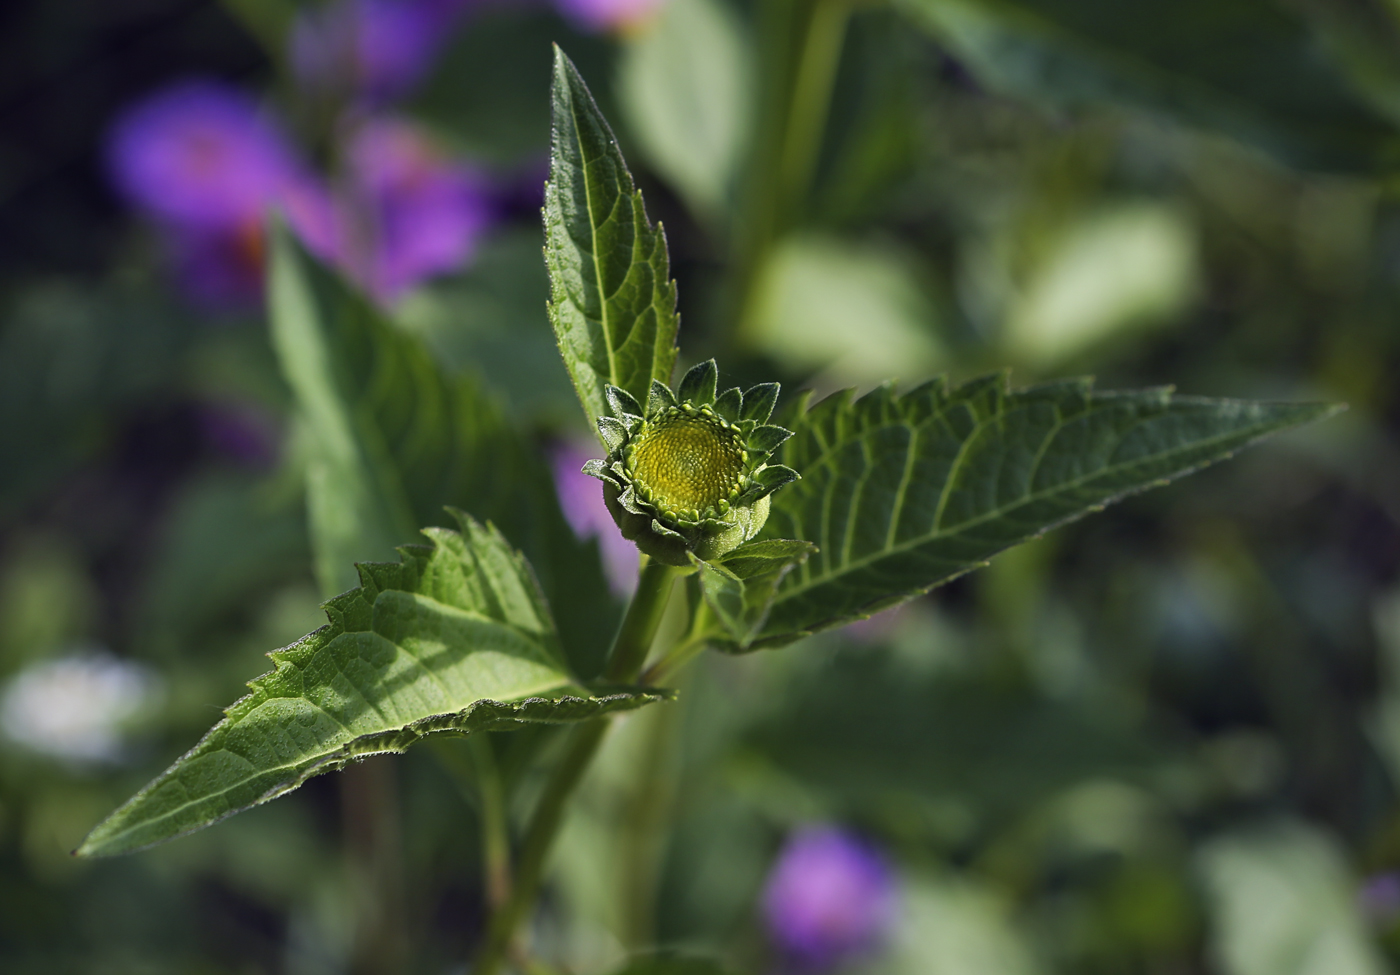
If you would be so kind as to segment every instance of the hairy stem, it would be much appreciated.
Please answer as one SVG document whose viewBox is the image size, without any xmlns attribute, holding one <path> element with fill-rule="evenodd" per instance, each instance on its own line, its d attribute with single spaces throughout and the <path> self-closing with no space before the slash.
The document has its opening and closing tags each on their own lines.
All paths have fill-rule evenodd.
<svg viewBox="0 0 1400 975">
<path fill-rule="evenodd" d="M 474 975 L 495 975 L 509 951 L 516 931 L 535 901 L 548 854 L 562 822 L 567 802 L 593 758 L 609 725 L 609 719 L 601 718 L 574 727 L 564 753 L 553 770 L 526 829 L 508 898 L 493 915 L 486 939 L 472 969 Z M 661 621 L 675 580 L 684 571 L 651 561 L 642 571 L 638 587 L 619 629 L 604 676 L 609 680 L 625 683 L 636 680 Z"/>
</svg>

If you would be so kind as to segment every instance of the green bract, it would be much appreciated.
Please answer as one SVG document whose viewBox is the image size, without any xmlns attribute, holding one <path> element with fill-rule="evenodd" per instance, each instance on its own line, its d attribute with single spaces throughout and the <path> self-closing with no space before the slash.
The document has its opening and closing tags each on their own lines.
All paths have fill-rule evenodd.
<svg viewBox="0 0 1400 975">
<path fill-rule="evenodd" d="M 623 534 L 651 557 L 669 565 L 689 566 L 688 552 L 706 561 L 730 551 L 756 535 L 768 518 L 770 494 L 799 477 L 791 468 L 766 463 L 772 452 L 792 435 L 787 429 L 767 423 L 778 397 L 778 383 L 761 384 L 743 392 L 734 387 L 717 395 L 717 366 L 711 359 L 688 370 L 676 393 L 659 381 L 652 381 L 645 411 L 627 391 L 610 385 L 604 390 L 613 416 L 598 418 L 598 429 L 610 452 L 605 459 L 588 461 L 582 471 L 603 481 L 607 505 Z"/>
</svg>

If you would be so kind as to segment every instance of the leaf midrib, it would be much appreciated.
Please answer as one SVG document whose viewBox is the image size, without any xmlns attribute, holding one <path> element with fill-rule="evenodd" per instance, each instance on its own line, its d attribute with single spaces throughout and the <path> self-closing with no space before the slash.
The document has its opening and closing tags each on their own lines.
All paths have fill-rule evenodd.
<svg viewBox="0 0 1400 975">
<path fill-rule="evenodd" d="M 307 754 L 303 760 L 261 769 L 256 774 L 245 776 L 216 791 L 204 793 L 200 798 L 185 802 L 157 816 L 145 818 L 115 834 L 114 838 L 128 835 L 139 829 L 168 820 L 188 809 L 224 795 L 260 776 L 314 767 L 357 741 L 386 733 L 405 730 L 431 718 L 441 717 L 442 714 L 432 714 L 400 726 L 388 726 L 381 730 L 353 736 L 348 740 L 333 748 Z M 494 703 L 511 704 L 560 688 L 573 686 L 566 677 L 563 681 L 522 691 L 518 697 Z M 328 714 L 322 707 L 303 695 L 265 699 L 304 701 L 316 708 L 344 728 L 343 724 Z M 442 712 L 446 714 L 460 714 L 492 699 L 482 698 L 455 712 Z M 247 761 L 246 757 L 221 746 L 219 751 L 227 752 Z M 279 787 L 288 784 L 279 782 Z M 294 784 L 287 788 L 296 788 Z M 402 651 L 402 647 L 394 645 Z"/>
<path fill-rule="evenodd" d="M 591 237 L 589 250 L 590 260 L 593 265 L 600 302 L 600 323 L 603 328 L 609 373 L 608 382 L 616 386 L 618 376 L 611 322 L 609 314 L 609 300 L 598 256 L 599 246 L 599 228 L 596 222 L 593 197 L 577 108 L 577 94 L 570 85 L 570 113 L 575 131 L 575 141 L 579 148 L 580 171 L 583 181 Z"/>
<path fill-rule="evenodd" d="M 1055 493 L 1072 488 L 1114 472 L 1128 469 L 1145 461 L 1139 460 L 1132 463 L 1103 468 L 1091 474 L 1060 483 L 1052 489 L 1029 493 L 1013 503 L 993 509 L 975 518 L 960 522 L 955 526 L 935 531 L 841 564 L 840 571 L 817 576 L 779 593 L 774 602 L 775 607 L 810 590 L 881 559 L 967 530 L 985 522 L 1002 516 L 1020 507 Z M 1160 460 L 1191 449 L 1198 449 L 1239 435 L 1240 431 L 1234 431 L 1194 441 L 1187 447 L 1180 447 L 1152 455 L 1151 460 Z M 949 471 L 942 494 L 950 493 L 948 486 L 956 479 L 963 456 L 960 448 L 959 459 Z M 1004 418 L 1001 414 L 992 420 L 979 422 L 967 439 L 968 443 L 986 427 Z M 1046 437 L 1049 441 L 1064 425 L 1064 420 L 1057 420 L 1055 431 Z M 880 426 L 862 434 L 858 439 L 864 440 Z M 1173 478 L 1186 474 L 1189 469 L 1168 475 Z M 904 423 L 914 433 L 920 426 Z M 824 458 L 834 453 L 833 449 L 822 453 Z M 1133 488 L 1126 488 L 1123 493 L 1130 493 Z M 940 496 L 940 511 L 944 499 Z"/>
</svg>

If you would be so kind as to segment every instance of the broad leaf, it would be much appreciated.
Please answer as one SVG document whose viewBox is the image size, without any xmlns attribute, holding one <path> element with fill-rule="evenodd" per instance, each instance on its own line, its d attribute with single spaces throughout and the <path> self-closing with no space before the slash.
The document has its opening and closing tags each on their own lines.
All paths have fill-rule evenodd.
<svg viewBox="0 0 1400 975">
<path fill-rule="evenodd" d="M 781 581 L 794 568 L 806 560 L 817 548 L 810 542 L 787 539 L 772 539 L 746 544 L 710 563 L 691 556 L 691 561 L 698 569 L 702 592 L 706 601 L 728 635 L 741 650 L 747 648 L 764 624 Z"/>
<path fill-rule="evenodd" d="M 545 190 L 546 259 L 551 281 L 550 317 L 561 352 L 590 423 L 608 414 L 603 388 L 611 383 L 643 402 L 654 379 L 669 385 L 676 355 L 676 288 L 671 280 L 664 231 L 648 221 L 642 201 L 610 129 L 579 74 L 556 47 L 552 99 L 551 174 Z"/>
<path fill-rule="evenodd" d="M 1132 392 L 1094 392 L 1090 380 L 1073 380 L 1010 392 L 1003 376 L 995 374 L 951 389 L 937 381 L 900 396 L 888 384 L 855 401 L 850 390 L 833 396 L 785 422 L 795 432 L 776 459 L 800 472 L 803 478 L 776 494 L 762 537 L 802 537 L 817 543 L 819 551 L 784 579 L 754 647 L 782 645 L 806 634 L 862 618 L 979 566 L 993 554 L 1114 501 L 1222 459 L 1262 436 L 1334 413 L 1339 407 L 1322 404 L 1274 404 L 1175 396 L 1166 388 Z"/>
<path fill-rule="evenodd" d="M 195 830 L 294 789 L 314 775 L 342 768 L 349 760 L 375 753 L 401 752 L 427 734 L 508 728 L 528 723 L 577 721 L 663 699 L 665 692 L 619 688 L 595 696 L 578 687 L 563 663 L 554 624 L 525 560 L 495 531 L 458 512 L 462 530 L 426 529 L 431 545 L 402 547 L 400 563 L 361 564 L 361 586 L 326 603 L 329 623 L 289 647 L 271 653 L 276 669 L 250 683 L 252 692 L 229 708 L 225 717 L 191 751 L 93 830 L 78 851 L 81 855 L 106 855 L 133 851 Z"/>
<path fill-rule="evenodd" d="M 1393 128 L 1371 98 L 1355 91 L 1351 76 L 1370 73 L 1366 64 L 1350 69 L 1331 59 L 1318 31 L 1294 6 L 1266 0 L 1186 0 L 1169 4 L 1123 3 L 1116 0 L 901 0 L 901 5 L 942 40 L 989 86 L 1023 97 L 1071 106 L 1099 102 L 1127 102 L 1169 113 L 1187 122 L 1222 129 L 1294 162 L 1331 169 L 1371 171 L 1388 160 L 1396 140 Z"/>
<path fill-rule="evenodd" d="M 619 610 L 606 589 L 594 542 L 577 541 L 563 519 L 546 463 L 468 375 L 446 375 L 419 340 L 387 323 L 379 312 L 300 252 L 285 234 L 274 235 L 270 277 L 272 334 L 306 429 L 308 504 L 318 575 L 326 596 L 355 586 L 354 562 L 391 557 L 396 544 L 413 541 L 420 526 L 441 523 L 446 504 L 493 523 L 526 554 L 563 629 L 564 646 L 576 671 L 587 678 L 599 672 Z"/>
</svg>

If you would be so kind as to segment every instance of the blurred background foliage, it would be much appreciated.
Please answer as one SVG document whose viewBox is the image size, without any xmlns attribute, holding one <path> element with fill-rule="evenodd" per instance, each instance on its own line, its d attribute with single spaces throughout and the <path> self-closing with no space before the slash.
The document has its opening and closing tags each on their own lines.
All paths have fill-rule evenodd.
<svg viewBox="0 0 1400 975">
<path fill-rule="evenodd" d="M 0 11 L 0 911 L 0 969 L 16 973 L 459 972 L 481 929 L 484 899 L 472 756 L 455 740 L 360 766 L 197 835 L 121 861 L 75 862 L 67 853 L 101 816 L 194 741 L 278 648 L 321 622 L 301 477 L 307 454 L 256 296 L 200 291 L 173 230 L 111 179 L 110 134 L 131 105 L 190 76 L 218 79 L 277 112 L 303 159 L 354 182 L 346 129 L 389 115 L 433 145 L 427 158 L 470 168 L 481 213 L 458 249 L 389 291 L 344 253 L 338 265 L 467 395 L 493 397 L 539 450 L 533 467 L 589 441 L 548 330 L 538 210 L 548 136 L 549 41 L 561 42 L 593 86 L 669 239 L 681 296 L 685 364 L 717 354 L 728 384 L 780 378 L 791 392 L 1011 368 L 1016 384 L 1091 371 L 1103 387 L 1173 384 L 1194 395 L 1347 400 L 1350 413 L 1030 544 L 902 609 L 778 652 L 704 659 L 680 680 L 681 701 L 627 718 L 587 781 L 565 832 L 531 940 L 560 971 L 604 972 L 651 944 L 722 958 L 736 972 L 793 972 L 759 900 L 784 838 L 812 824 L 838 824 L 888 862 L 899 903 L 877 942 L 816 967 L 893 975 L 1076 973 L 1372 975 L 1400 966 L 1400 406 L 1400 217 L 1392 177 L 1400 160 L 1400 6 L 1390 0 L 894 0 L 708 0 L 422 3 L 452 9 L 383 88 L 348 97 L 294 40 L 307 23 L 333 24 L 343 1 L 304 7 L 287 0 L 48 0 Z M 521 814 L 556 737 L 537 731 L 492 735 L 492 752 Z M 611 526 L 589 523 L 560 477 L 564 516 L 608 550 Z"/>
</svg>

